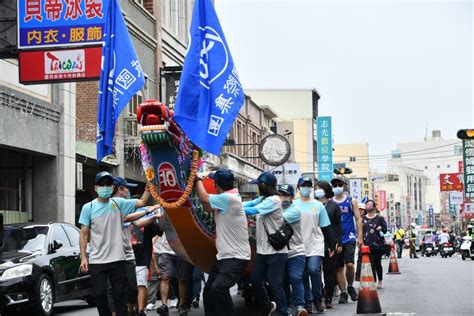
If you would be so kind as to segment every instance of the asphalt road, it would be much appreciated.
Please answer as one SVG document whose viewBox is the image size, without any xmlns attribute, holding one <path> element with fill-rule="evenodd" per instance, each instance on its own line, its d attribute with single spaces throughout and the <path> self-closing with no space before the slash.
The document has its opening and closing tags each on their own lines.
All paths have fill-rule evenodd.
<svg viewBox="0 0 474 316">
<path fill-rule="evenodd" d="M 384 275 L 384 282 L 385 288 L 377 291 L 383 312 L 388 314 L 421 315 L 474 315 L 474 261 L 468 260 L 462 261 L 459 255 L 444 259 L 439 256 L 427 258 L 423 257 L 419 259 L 409 259 L 405 253 L 403 258 L 398 261 L 401 275 Z M 54 310 L 56 315 L 87 316 L 94 316 L 98 314 L 96 309 L 88 307 L 84 301 L 69 301 L 57 305 Z M 235 288 L 231 290 L 234 300 L 236 316 L 247 316 L 260 315 L 256 308 L 246 308 L 242 298 L 238 297 Z M 356 302 L 342 305 L 335 304 L 335 309 L 326 311 L 326 315 L 353 315 L 356 311 Z M 203 307 L 189 311 L 188 316 L 199 316 L 204 315 Z M 383 260 L 384 274 L 388 266 L 388 259 Z M 178 315 L 177 309 L 170 309 L 170 315 Z M 155 311 L 150 311 L 147 315 L 157 315 Z"/>
</svg>

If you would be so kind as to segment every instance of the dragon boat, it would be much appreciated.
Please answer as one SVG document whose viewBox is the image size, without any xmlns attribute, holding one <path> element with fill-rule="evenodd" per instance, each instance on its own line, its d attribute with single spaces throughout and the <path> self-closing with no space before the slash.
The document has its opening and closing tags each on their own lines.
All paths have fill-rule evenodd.
<svg viewBox="0 0 474 316">
<path fill-rule="evenodd" d="M 150 192 L 155 201 L 161 205 L 165 211 L 161 221 L 169 243 L 172 249 L 179 255 L 203 271 L 208 272 L 214 262 L 216 253 L 215 240 L 215 224 L 213 212 L 205 212 L 194 188 L 194 183 L 199 169 L 203 163 L 203 152 L 190 141 L 173 119 L 173 112 L 165 105 L 155 100 L 148 100 L 137 107 L 137 117 L 142 142 L 140 146 L 141 159 Z M 203 183 L 209 193 L 214 193 L 213 181 L 209 179 Z M 255 226 L 254 220 L 249 220 L 249 229 L 254 232 Z"/>
</svg>

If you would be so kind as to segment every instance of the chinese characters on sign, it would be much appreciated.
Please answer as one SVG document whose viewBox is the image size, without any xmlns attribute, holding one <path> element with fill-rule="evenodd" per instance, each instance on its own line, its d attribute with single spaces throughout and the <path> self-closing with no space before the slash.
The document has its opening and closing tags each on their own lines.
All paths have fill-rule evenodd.
<svg viewBox="0 0 474 316">
<path fill-rule="evenodd" d="M 318 178 L 323 181 L 330 181 L 333 177 L 332 137 L 331 119 L 330 115 L 325 117 L 317 117 L 317 152 L 318 174 Z"/>
<path fill-rule="evenodd" d="M 463 158 L 464 180 L 464 191 L 466 200 L 474 201 L 474 140 L 470 139 L 471 140 L 463 140 Z"/>
<path fill-rule="evenodd" d="M 463 178 L 461 173 L 451 173 L 445 174 L 443 173 L 439 175 L 440 183 L 440 191 L 462 191 L 463 189 Z"/>
<path fill-rule="evenodd" d="M 383 211 L 386 210 L 387 201 L 386 198 L 386 191 L 384 190 L 379 190 L 378 193 L 378 207 L 379 211 Z"/>
<path fill-rule="evenodd" d="M 349 184 L 350 196 L 360 202 L 362 199 L 362 180 L 360 179 L 349 179 Z"/>
<path fill-rule="evenodd" d="M 103 40 L 105 20 L 105 12 L 110 1 L 96 0 L 26 0 L 22 1 L 18 1 L 18 48 L 27 49 L 43 47 L 66 46 L 100 44 Z"/>
</svg>

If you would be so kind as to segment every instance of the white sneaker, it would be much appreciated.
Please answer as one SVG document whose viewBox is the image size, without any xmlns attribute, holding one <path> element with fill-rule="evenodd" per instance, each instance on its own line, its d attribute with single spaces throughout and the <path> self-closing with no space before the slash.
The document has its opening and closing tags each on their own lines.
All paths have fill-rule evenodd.
<svg viewBox="0 0 474 316">
<path fill-rule="evenodd" d="M 156 309 L 155 308 L 155 304 L 151 303 L 150 303 L 146 306 L 146 310 L 149 311 Z"/>
<path fill-rule="evenodd" d="M 379 289 L 384 289 L 384 286 L 382 282 L 380 281 L 379 280 L 377 287 Z"/>
</svg>

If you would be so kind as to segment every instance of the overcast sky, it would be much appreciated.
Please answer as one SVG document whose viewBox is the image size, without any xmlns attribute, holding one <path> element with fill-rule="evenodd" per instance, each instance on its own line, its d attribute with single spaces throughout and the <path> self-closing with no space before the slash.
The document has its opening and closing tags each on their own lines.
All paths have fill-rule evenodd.
<svg viewBox="0 0 474 316">
<path fill-rule="evenodd" d="M 320 115 L 331 115 L 333 119 L 333 132 L 336 144 L 369 142 L 370 154 L 387 154 L 399 142 L 423 140 L 427 123 L 429 129 L 441 129 L 443 138 L 455 138 L 456 131 L 460 128 L 474 127 L 473 92 L 473 6 L 471 0 L 420 1 L 396 0 L 359 1 L 353 0 L 288 0 L 284 1 L 256 0 L 215 0 L 217 11 L 240 77 L 245 88 L 316 88 L 320 95 Z"/>
</svg>

